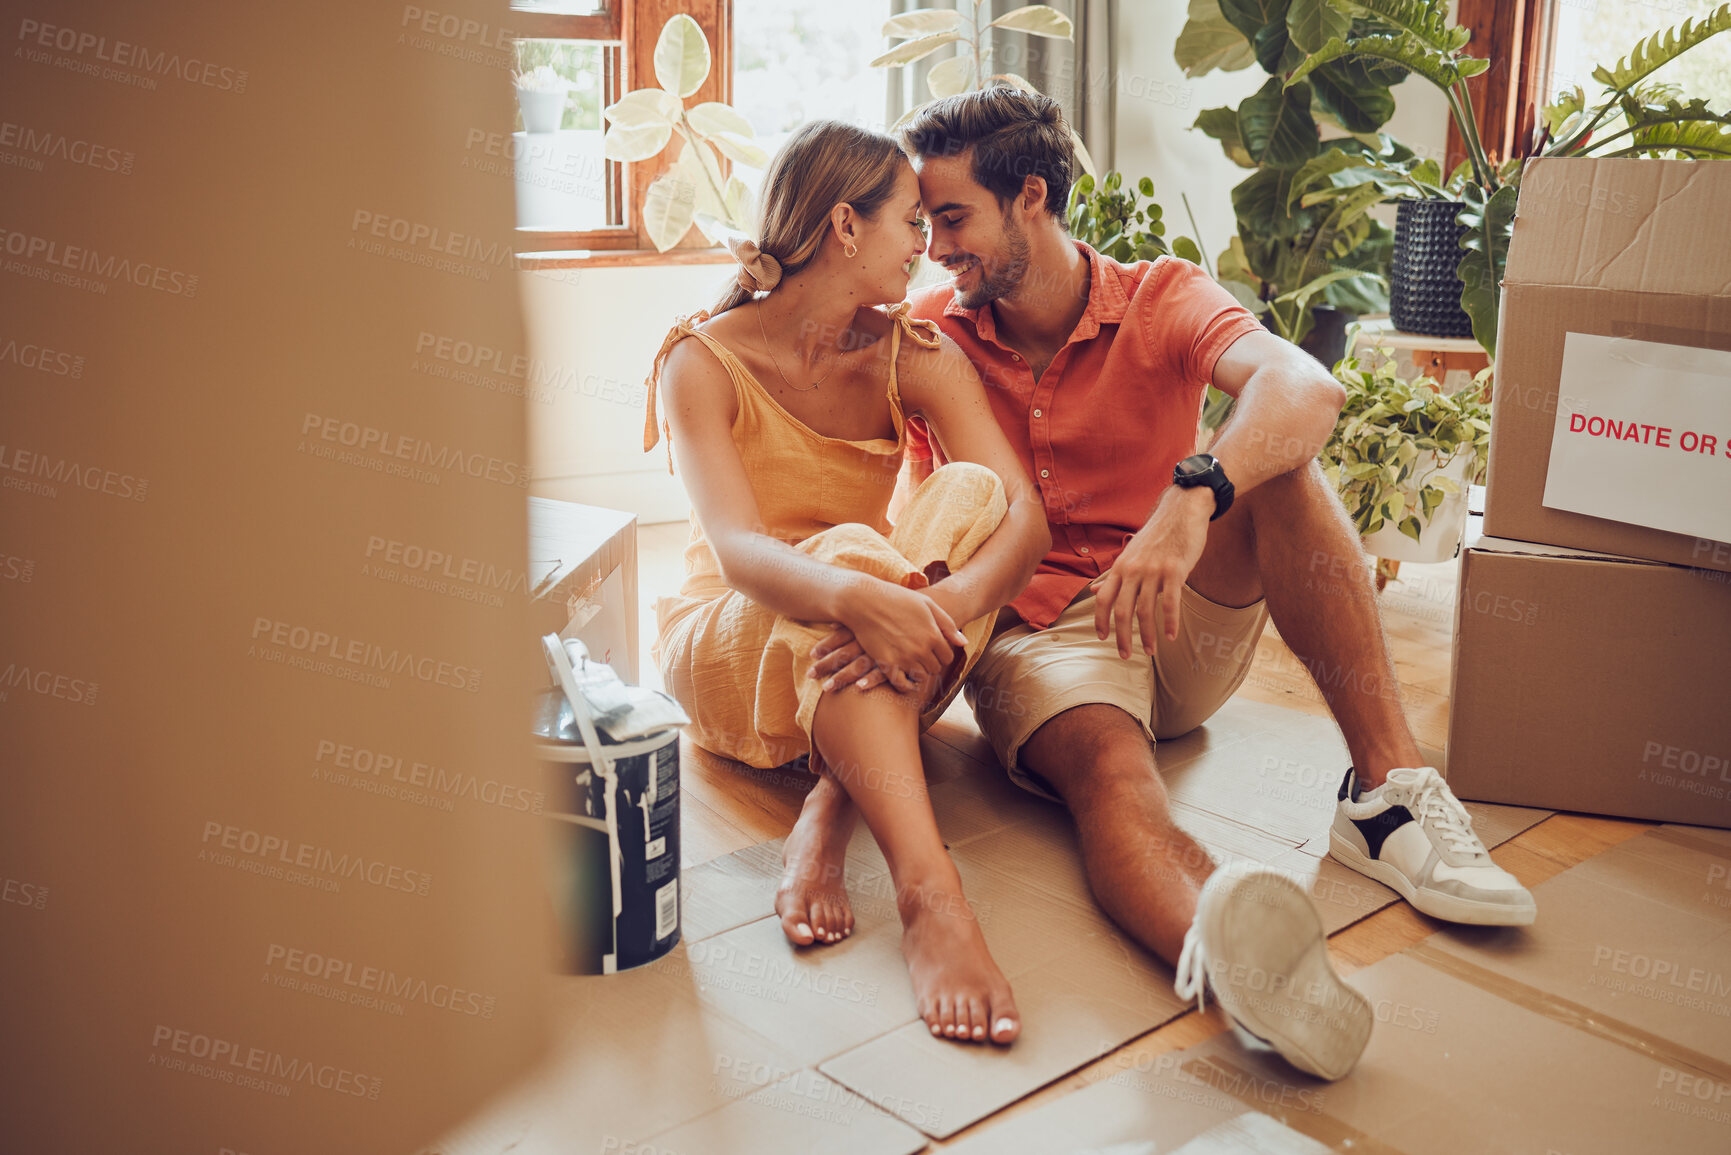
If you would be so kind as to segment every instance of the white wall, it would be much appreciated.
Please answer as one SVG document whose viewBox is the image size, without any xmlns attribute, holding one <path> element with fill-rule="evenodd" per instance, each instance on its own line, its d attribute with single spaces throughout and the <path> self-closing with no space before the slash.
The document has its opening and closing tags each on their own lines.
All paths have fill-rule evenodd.
<svg viewBox="0 0 1731 1155">
<path fill-rule="evenodd" d="M 701 265 L 553 270 L 520 274 L 523 309 L 536 371 L 557 381 L 557 388 L 536 390 L 528 403 L 533 494 L 635 512 L 643 524 L 685 519 L 690 508 L 679 479 L 668 474 L 666 451 L 660 446 L 647 455 L 642 449 L 647 376 L 658 348 L 675 318 L 712 304 L 732 266 Z"/>
</svg>

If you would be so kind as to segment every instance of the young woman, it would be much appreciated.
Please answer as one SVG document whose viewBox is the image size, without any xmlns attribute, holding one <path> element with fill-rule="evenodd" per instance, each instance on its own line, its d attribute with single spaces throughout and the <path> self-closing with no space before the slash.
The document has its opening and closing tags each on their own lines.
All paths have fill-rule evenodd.
<svg viewBox="0 0 1731 1155">
<path fill-rule="evenodd" d="M 775 902 L 785 933 L 796 946 L 839 941 L 853 928 L 842 877 L 855 814 L 862 814 L 889 864 L 904 928 L 902 944 L 922 1016 L 935 1036 L 1010 1043 L 1020 1026 L 1007 981 L 993 962 L 938 832 L 925 785 L 917 738 L 951 699 L 986 641 L 997 609 L 1019 593 L 1050 544 L 1039 499 L 991 414 L 979 378 L 966 357 L 930 323 L 909 320 L 903 298 L 926 241 L 918 184 L 909 162 L 890 138 L 838 122 L 814 122 L 797 131 L 771 163 L 761 196 L 759 240 L 735 244 L 737 280 L 713 309 L 680 321 L 668 335 L 651 373 L 645 448 L 657 442 L 655 387 L 695 511 L 681 595 L 660 603 L 656 656 L 667 687 L 693 718 L 688 735 L 704 748 L 758 767 L 778 766 L 808 752 L 819 777 L 785 846 L 787 868 Z M 924 418 L 951 462 L 922 482 L 892 529 L 886 514 L 903 456 L 906 416 Z"/>
</svg>

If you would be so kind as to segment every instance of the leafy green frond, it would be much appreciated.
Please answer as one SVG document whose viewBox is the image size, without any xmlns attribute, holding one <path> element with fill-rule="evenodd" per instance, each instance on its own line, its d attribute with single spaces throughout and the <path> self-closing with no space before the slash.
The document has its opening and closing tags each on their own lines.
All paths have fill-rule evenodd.
<svg viewBox="0 0 1731 1155">
<path fill-rule="evenodd" d="M 1577 85 L 1560 91 L 1556 99 L 1542 110 L 1543 120 L 1553 138 L 1561 136 L 1563 128 L 1570 118 L 1584 111 L 1586 106 L 1584 90 Z"/>
<path fill-rule="evenodd" d="M 1470 38 L 1470 30 L 1459 27 L 1450 27 L 1447 0 L 1337 0 L 1338 7 L 1350 14 L 1363 13 L 1401 32 L 1410 34 L 1428 46 L 1442 52 L 1453 52 L 1465 45 Z"/>
<path fill-rule="evenodd" d="M 1456 270 L 1462 283 L 1461 305 L 1471 318 L 1474 336 L 1491 357 L 1495 356 L 1500 286 L 1505 267 L 1518 191 L 1514 185 L 1504 185 L 1486 198 L 1484 190 L 1472 185 L 1467 191 L 1467 206 L 1457 218 L 1467 228 L 1461 239 L 1461 247 L 1467 251 Z"/>
<path fill-rule="evenodd" d="M 1294 203 L 1303 197 L 1318 194 L 1319 190 L 1327 194 L 1338 192 L 1328 178 L 1347 169 L 1364 166 L 1366 162 L 1362 155 L 1339 149 L 1330 148 L 1308 161 L 1298 169 L 1293 177 L 1288 190 L 1285 208 L 1289 214 L 1294 207 Z"/>
<path fill-rule="evenodd" d="M 1410 33 L 1403 32 L 1395 35 L 1375 35 L 1354 38 L 1351 43 L 1336 37 L 1303 62 L 1286 80 L 1288 85 L 1302 81 L 1318 68 L 1336 59 L 1366 57 L 1394 62 L 1424 77 L 1441 88 L 1448 89 L 1463 77 L 1477 74 L 1489 66 L 1487 61 L 1469 57 L 1458 57 L 1429 46 Z"/>
<path fill-rule="evenodd" d="M 1681 54 L 1717 34 L 1731 28 L 1731 3 L 1726 3 L 1699 20 L 1687 19 L 1681 25 L 1657 32 L 1637 44 L 1629 56 L 1620 60 L 1614 68 L 1598 67 L 1592 75 L 1603 85 L 1618 92 L 1626 91 Z"/>
<path fill-rule="evenodd" d="M 1630 147 L 1639 150 L 1705 159 L 1731 156 L 1731 116 L 1722 117 L 1710 115 L 1703 117 L 1652 121 L 1638 126 L 1632 134 Z"/>
</svg>

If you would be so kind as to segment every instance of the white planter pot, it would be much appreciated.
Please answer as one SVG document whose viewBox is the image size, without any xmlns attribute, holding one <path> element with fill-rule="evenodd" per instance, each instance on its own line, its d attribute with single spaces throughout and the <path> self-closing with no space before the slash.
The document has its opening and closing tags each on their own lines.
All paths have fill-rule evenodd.
<svg viewBox="0 0 1731 1155">
<path fill-rule="evenodd" d="M 1444 561 L 1455 556 L 1463 539 L 1468 507 L 1468 470 L 1474 457 L 1470 452 L 1460 452 L 1445 466 L 1439 469 L 1435 452 L 1425 451 L 1418 457 L 1413 475 L 1403 489 L 1409 510 L 1418 508 L 1418 495 L 1426 481 L 1438 476 L 1454 479 L 1459 492 L 1446 495 L 1422 530 L 1417 543 L 1400 531 L 1396 523 L 1387 523 L 1378 531 L 1363 538 L 1365 550 L 1373 556 L 1395 561 L 1426 564 Z"/>
<path fill-rule="evenodd" d="M 517 95 L 520 109 L 526 131 L 532 133 L 551 133 L 559 130 L 567 100 L 567 91 L 534 91 L 518 88 Z"/>
</svg>

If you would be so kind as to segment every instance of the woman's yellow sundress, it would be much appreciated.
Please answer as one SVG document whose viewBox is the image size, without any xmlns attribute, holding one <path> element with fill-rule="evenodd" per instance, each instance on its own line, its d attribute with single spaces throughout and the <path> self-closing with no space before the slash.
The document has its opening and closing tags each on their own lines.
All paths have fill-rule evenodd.
<svg viewBox="0 0 1731 1155">
<path fill-rule="evenodd" d="M 936 471 L 913 495 L 894 528 L 886 516 L 905 448 L 905 427 L 895 367 L 903 334 L 929 349 L 939 347 L 936 323 L 910 319 L 905 303 L 893 307 L 887 396 L 897 437 L 858 441 L 821 436 L 788 413 L 728 348 L 697 327 L 710 318 L 704 311 L 675 323 L 657 355 L 648 382 L 645 451 L 652 450 L 667 426 L 657 424 L 656 389 L 666 355 L 684 337 L 697 337 L 725 367 L 736 389 L 737 415 L 730 430 L 753 489 L 765 532 L 823 561 L 857 570 L 916 589 L 927 585 L 926 566 L 941 560 L 954 572 L 992 535 L 1008 510 L 1001 479 L 983 466 L 958 461 Z M 688 737 L 707 750 L 759 767 L 779 766 L 809 752 L 812 719 L 821 695 L 821 682 L 806 676 L 810 651 L 834 625 L 785 619 L 727 586 L 694 511 L 680 595 L 657 601 L 658 636 L 652 648 L 666 687 L 692 718 Z M 940 715 L 985 646 L 995 614 L 961 625 L 968 640 L 963 661 L 953 666 L 938 697 L 921 715 L 922 730 Z"/>
</svg>

